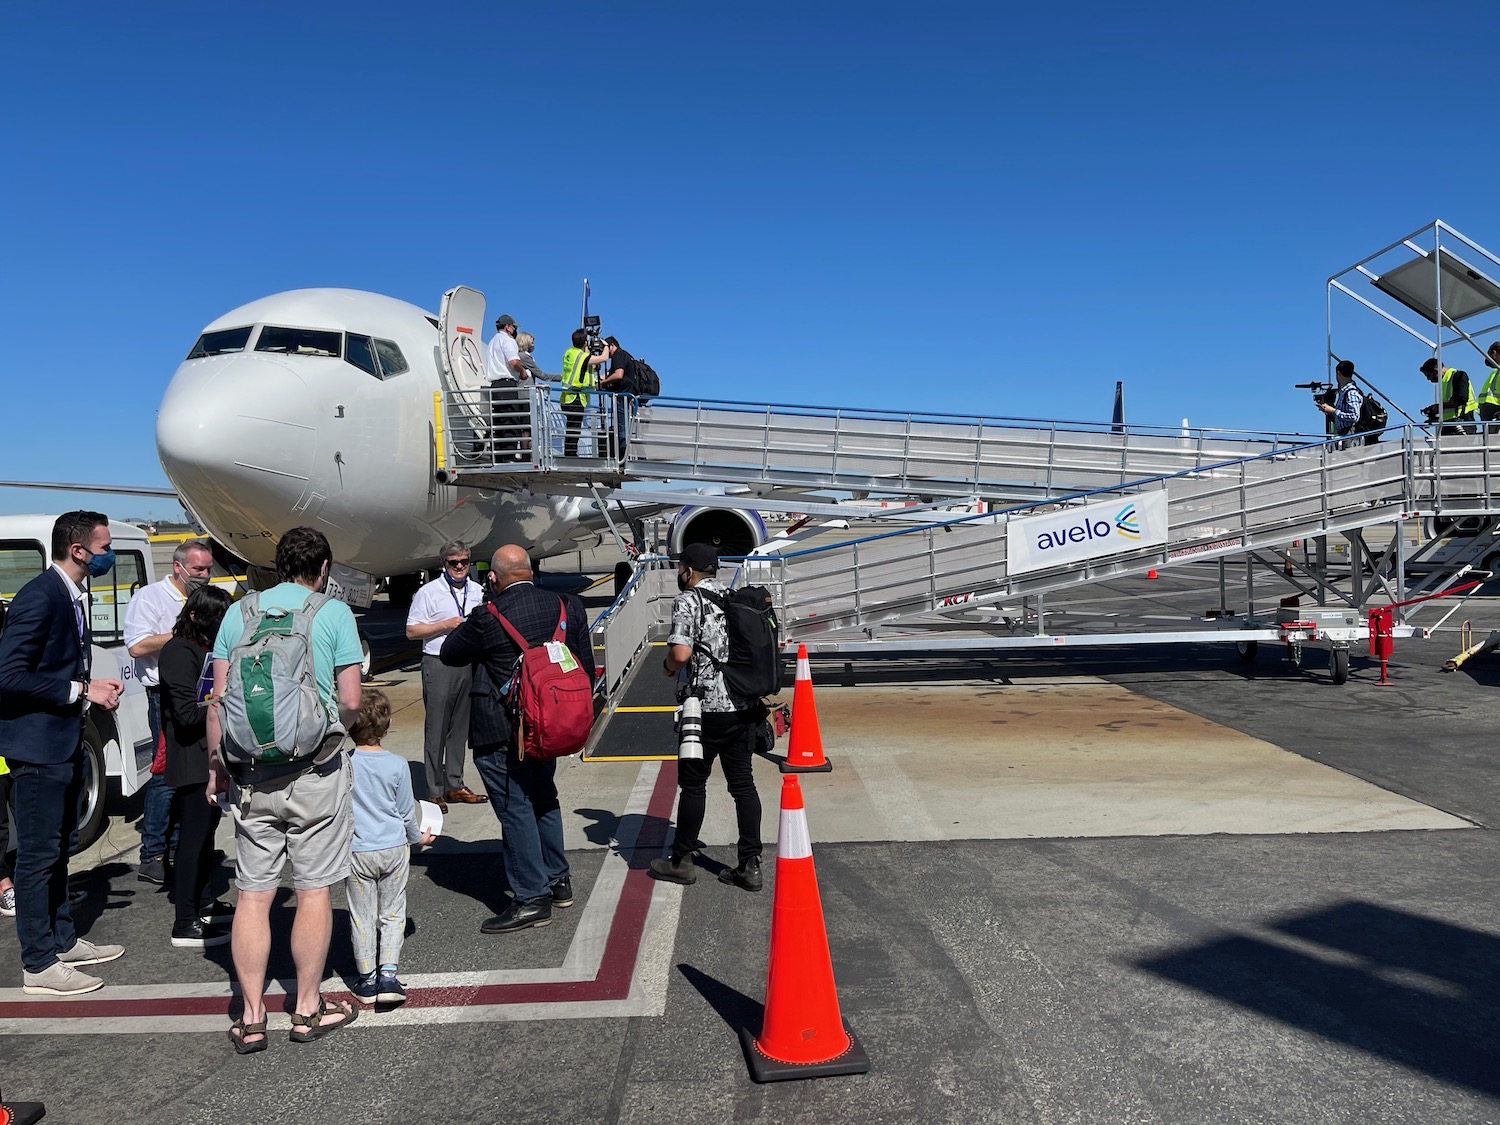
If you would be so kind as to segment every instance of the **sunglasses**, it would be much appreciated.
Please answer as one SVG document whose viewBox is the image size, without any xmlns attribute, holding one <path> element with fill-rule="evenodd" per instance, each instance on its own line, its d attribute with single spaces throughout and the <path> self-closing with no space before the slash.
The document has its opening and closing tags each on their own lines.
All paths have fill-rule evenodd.
<svg viewBox="0 0 1500 1125">
<path fill-rule="evenodd" d="M 461 569 L 470 565 L 470 558 L 464 558 L 462 559 L 450 559 L 445 561 L 445 565 L 450 568 L 457 569 Z"/>
</svg>

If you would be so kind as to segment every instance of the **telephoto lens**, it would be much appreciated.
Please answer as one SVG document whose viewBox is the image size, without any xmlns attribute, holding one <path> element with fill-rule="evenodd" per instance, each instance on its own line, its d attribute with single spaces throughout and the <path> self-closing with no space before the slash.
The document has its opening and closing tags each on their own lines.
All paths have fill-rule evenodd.
<svg viewBox="0 0 1500 1125">
<path fill-rule="evenodd" d="M 702 727 L 702 700 L 690 695 L 678 709 L 679 746 L 678 751 L 679 759 L 701 759 L 703 755 L 701 739 Z"/>
</svg>

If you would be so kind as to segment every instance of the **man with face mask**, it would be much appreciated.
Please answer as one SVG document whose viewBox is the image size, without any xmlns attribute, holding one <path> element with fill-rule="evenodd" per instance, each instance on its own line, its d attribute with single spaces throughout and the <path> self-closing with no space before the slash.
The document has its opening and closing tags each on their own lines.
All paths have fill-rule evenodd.
<svg viewBox="0 0 1500 1125">
<path fill-rule="evenodd" d="M 321 995 L 332 925 L 330 886 L 344 883 L 350 869 L 353 829 L 351 764 L 344 735 L 335 732 L 315 756 L 280 765 L 237 763 L 233 766 L 234 798 L 230 806 L 235 828 L 237 901 L 232 930 L 232 955 L 244 1009 L 228 1033 L 237 1054 L 266 1050 L 265 976 L 271 947 L 270 910 L 289 859 L 297 900 L 290 947 L 296 972 L 296 997 L 290 1038 L 303 1043 L 339 1030 L 356 1018 L 352 1004 L 326 1001 Z M 362 651 L 354 616 L 347 605 L 335 599 L 316 608 L 311 625 L 312 663 L 319 695 L 347 729 L 358 716 L 362 700 Z M 299 526 L 283 534 L 276 547 L 275 566 L 280 583 L 259 594 L 259 609 L 297 610 L 326 586 L 332 550 L 322 531 Z M 221 753 L 223 725 L 218 701 L 225 696 L 230 656 L 246 630 L 243 612 L 233 607 L 223 618 L 213 650 L 214 685 L 206 722 L 210 772 L 207 800 L 228 789 L 229 773 Z"/>
<path fill-rule="evenodd" d="M 161 691 L 158 668 L 158 655 L 169 639 L 189 591 L 209 582 L 212 569 L 211 545 L 200 539 L 188 539 L 173 551 L 170 575 L 135 592 L 126 609 L 123 632 L 128 654 L 135 659 L 135 676 L 147 692 L 149 722 L 154 744 L 161 739 Z M 173 789 L 166 784 L 164 773 L 153 773 L 143 792 L 139 880 L 160 886 L 167 880 L 166 857 L 175 847 L 177 831 L 172 806 Z"/>
<path fill-rule="evenodd" d="M 442 574 L 419 589 L 412 601 L 406 626 L 407 639 L 422 642 L 421 680 L 425 713 L 424 746 L 427 798 L 446 813 L 448 802 L 483 803 L 487 798 L 472 791 L 464 782 L 464 757 L 469 729 L 471 669 L 446 666 L 439 657 L 444 639 L 463 622 L 469 613 L 483 604 L 484 589 L 472 579 L 471 549 L 467 543 L 456 541 L 446 544 L 441 551 Z"/>
<path fill-rule="evenodd" d="M 592 680 L 595 672 L 584 605 L 575 595 L 549 593 L 535 587 L 528 553 L 513 543 L 497 550 L 492 558 L 486 612 L 473 613 L 444 640 L 439 657 L 445 664 L 476 669 L 469 731 L 475 765 L 485 783 L 502 830 L 502 865 L 514 899 L 508 909 L 482 923 L 481 932 L 492 935 L 549 925 L 554 907 L 570 907 L 574 900 L 569 868 L 564 850 L 560 804 L 555 781 L 556 761 L 519 756 L 516 726 L 499 695 L 499 686 L 509 680 L 520 650 L 490 608 L 502 615 L 530 646 L 550 642 L 562 616 L 566 622 L 564 643 Z"/>
<path fill-rule="evenodd" d="M 11 603 L 0 639 L 0 741 L 12 776 L 17 852 L 14 877 L 24 993 L 44 995 L 74 995 L 99 989 L 104 983 L 79 968 L 113 961 L 125 953 L 119 945 L 95 945 L 77 935 L 71 918 L 67 881 L 69 852 L 76 836 L 83 763 L 83 724 L 87 707 L 116 710 L 124 686 L 117 680 L 91 678 L 91 628 L 86 582 L 106 575 L 115 565 L 107 516 L 99 512 L 73 511 L 58 517 L 51 533 L 52 566 L 24 586 Z"/>
</svg>

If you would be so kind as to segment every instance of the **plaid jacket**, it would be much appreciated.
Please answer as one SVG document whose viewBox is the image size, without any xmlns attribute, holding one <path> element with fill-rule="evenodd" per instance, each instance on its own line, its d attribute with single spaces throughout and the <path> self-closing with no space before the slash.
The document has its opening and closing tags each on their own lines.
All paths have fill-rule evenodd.
<svg viewBox="0 0 1500 1125">
<path fill-rule="evenodd" d="M 490 602 L 531 645 L 538 645 L 552 639 L 562 604 L 566 606 L 567 624 L 565 642 L 592 681 L 596 676 L 584 605 L 575 595 L 546 592 L 529 582 L 514 583 L 471 612 L 467 619 L 445 639 L 439 656 L 443 664 L 475 667 L 471 694 L 469 741 L 472 749 L 508 744 L 514 730 L 499 690 L 508 681 L 520 654 L 516 645 L 488 609 Z"/>
</svg>

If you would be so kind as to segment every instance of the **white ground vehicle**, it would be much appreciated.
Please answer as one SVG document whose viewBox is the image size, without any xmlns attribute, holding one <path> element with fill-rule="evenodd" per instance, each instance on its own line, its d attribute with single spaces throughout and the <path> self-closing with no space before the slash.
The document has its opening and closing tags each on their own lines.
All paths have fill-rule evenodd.
<svg viewBox="0 0 1500 1125">
<path fill-rule="evenodd" d="M 110 530 L 116 557 L 115 569 L 91 582 L 90 609 L 93 638 L 92 677 L 120 679 L 126 686 L 119 709 L 113 713 L 90 708 L 84 732 L 84 780 L 79 823 L 79 847 L 86 847 L 103 829 L 107 778 L 117 779 L 122 793 L 130 796 L 147 782 L 154 748 L 149 728 L 146 693 L 134 676 L 134 666 L 123 645 L 124 612 L 135 592 L 154 580 L 150 543 L 145 532 L 136 526 L 111 520 Z M 50 538 L 55 516 L 49 515 L 0 516 L 0 598 L 7 602 L 50 563 Z"/>
</svg>

